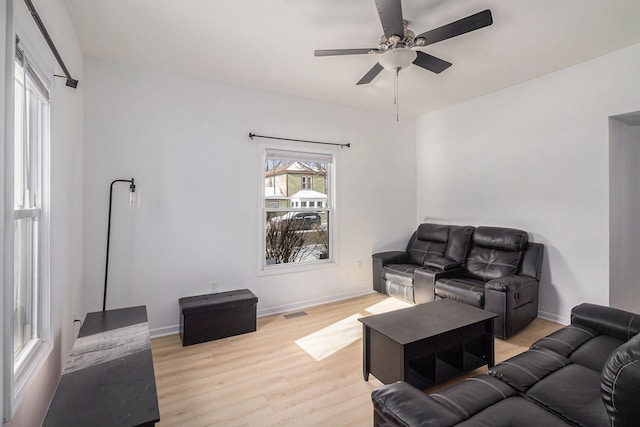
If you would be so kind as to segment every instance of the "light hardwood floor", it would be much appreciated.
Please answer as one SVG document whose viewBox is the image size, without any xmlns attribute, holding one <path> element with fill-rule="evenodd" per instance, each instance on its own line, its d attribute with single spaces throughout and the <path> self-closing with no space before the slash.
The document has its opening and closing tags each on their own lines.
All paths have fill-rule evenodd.
<svg viewBox="0 0 640 427">
<path fill-rule="evenodd" d="M 371 391 L 382 384 L 371 375 L 367 383 L 362 378 L 362 343 L 360 339 L 321 361 L 316 361 L 293 342 L 298 339 L 356 313 L 367 315 L 366 308 L 385 299 L 384 295 L 372 294 L 366 296 L 305 309 L 308 315 L 289 319 L 276 315 L 257 319 L 257 332 L 186 347 L 182 347 L 179 336 L 174 335 L 152 339 L 152 347 L 161 419 L 160 426 L 372 426 Z M 495 339 L 496 363 L 524 351 L 537 339 L 561 327 L 561 325 L 536 318 L 524 331 L 508 340 Z M 473 374 L 482 373 L 485 369 L 476 370 Z"/>
</svg>

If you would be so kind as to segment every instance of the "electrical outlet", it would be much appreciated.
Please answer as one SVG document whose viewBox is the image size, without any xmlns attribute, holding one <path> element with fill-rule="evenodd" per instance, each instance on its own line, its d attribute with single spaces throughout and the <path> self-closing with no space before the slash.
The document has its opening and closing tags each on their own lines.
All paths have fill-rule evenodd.
<svg viewBox="0 0 640 427">
<path fill-rule="evenodd" d="M 219 281 L 217 280 L 212 280 L 208 283 L 210 283 L 212 293 L 214 293 L 218 292 L 219 288 Z"/>
</svg>

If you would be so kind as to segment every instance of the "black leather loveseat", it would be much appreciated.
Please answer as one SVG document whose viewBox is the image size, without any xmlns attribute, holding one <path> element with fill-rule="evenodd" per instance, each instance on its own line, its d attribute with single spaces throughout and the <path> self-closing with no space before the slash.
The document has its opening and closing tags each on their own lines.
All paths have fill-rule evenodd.
<svg viewBox="0 0 640 427">
<path fill-rule="evenodd" d="M 498 426 L 537 427 L 542 426 L 627 427 L 640 425 L 640 319 L 640 315 L 612 308 L 589 304 L 581 304 L 572 310 L 570 325 L 535 342 L 529 350 L 494 366 L 487 373 L 467 379 L 434 394 L 428 395 L 404 382 L 387 385 L 373 391 L 374 426 Z"/>
<path fill-rule="evenodd" d="M 413 234 L 405 251 L 394 251 L 378 253 L 372 256 L 374 290 L 413 303 L 423 303 L 445 298 L 475 306 L 498 314 L 494 324 L 495 336 L 506 338 L 521 330 L 537 316 L 538 306 L 538 293 L 543 253 L 543 244 L 530 242 L 526 231 L 510 228 L 461 226 L 424 223 Z"/>
</svg>

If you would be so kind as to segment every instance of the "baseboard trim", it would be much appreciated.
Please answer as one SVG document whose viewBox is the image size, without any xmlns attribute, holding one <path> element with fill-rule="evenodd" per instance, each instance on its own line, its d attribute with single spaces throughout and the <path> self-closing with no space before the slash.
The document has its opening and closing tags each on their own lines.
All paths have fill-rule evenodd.
<svg viewBox="0 0 640 427">
<path fill-rule="evenodd" d="M 306 308 L 315 306 L 344 300 L 374 293 L 376 292 L 370 288 L 366 288 L 348 292 L 309 300 L 293 303 L 259 309 L 257 311 L 257 317 L 262 317 L 295 311 Z M 150 334 L 151 338 L 156 338 L 164 336 L 178 334 L 179 332 L 179 324 L 163 327 L 150 329 Z"/>
<path fill-rule="evenodd" d="M 170 335 L 178 334 L 179 332 L 179 324 L 175 324 L 177 325 L 173 325 L 165 327 L 150 329 L 150 334 L 151 338 L 155 338 Z"/>
<path fill-rule="evenodd" d="M 537 316 L 543 319 L 564 325 L 569 325 L 570 323 L 570 318 L 565 316 L 561 316 L 557 314 L 543 311 L 539 311 Z"/>
<path fill-rule="evenodd" d="M 348 299 L 374 293 L 373 289 L 368 288 L 364 289 L 360 289 L 355 291 L 318 298 L 294 303 L 260 309 L 257 312 L 257 316 L 261 317 L 294 311 L 310 307 Z"/>
</svg>

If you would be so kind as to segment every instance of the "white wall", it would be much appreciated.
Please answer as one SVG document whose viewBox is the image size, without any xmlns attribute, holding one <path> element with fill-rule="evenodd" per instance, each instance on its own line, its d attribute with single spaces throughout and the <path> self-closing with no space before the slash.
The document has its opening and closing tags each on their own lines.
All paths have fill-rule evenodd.
<svg viewBox="0 0 640 427">
<path fill-rule="evenodd" d="M 566 322 L 571 308 L 580 302 L 609 303 L 609 179 L 608 116 L 638 110 L 640 106 L 640 44 L 468 102 L 422 116 L 417 121 L 417 212 L 419 221 L 428 220 L 476 225 L 512 226 L 529 231 L 533 240 L 545 244 L 545 258 L 540 294 L 540 315 Z"/>
<path fill-rule="evenodd" d="M 73 77 L 81 80 L 77 90 L 66 87 L 64 79 L 55 79 L 50 91 L 51 111 L 51 261 L 50 273 L 51 293 L 51 326 L 54 348 L 26 393 L 12 420 L 5 426 L 27 426 L 40 425 L 59 379 L 62 366 L 66 360 L 78 331 L 74 324 L 74 316 L 81 313 L 82 289 L 82 201 L 81 197 L 83 184 L 83 60 L 81 51 L 63 1 L 62 0 L 33 2 Z M 24 2 L 13 1 L 14 15 L 26 32 L 19 35 L 41 45 L 39 51 L 51 55 Z M 61 71 L 56 67 L 55 72 L 61 75 Z"/>
<path fill-rule="evenodd" d="M 640 133 L 640 127 L 637 123 L 625 121 L 618 119 L 610 119 L 610 264 L 610 306 L 640 313 L 640 264 L 637 259 L 640 252 L 640 199 L 637 194 L 640 187 Z"/>
<path fill-rule="evenodd" d="M 258 314 L 270 313 L 371 291 L 371 252 L 404 246 L 415 225 L 415 119 L 402 116 L 397 124 L 395 116 L 195 79 L 86 58 L 84 239 L 85 311 L 100 310 L 102 302 L 109 183 L 115 179 L 135 178 L 141 204 L 131 213 L 124 203 L 129 188 L 123 184 L 115 188 L 110 254 L 108 308 L 147 304 L 152 334 L 175 332 L 179 321 L 178 298 L 210 292 L 209 280 L 219 279 L 221 290 L 249 288 L 259 297 Z M 352 143 L 352 147 L 339 151 L 339 262 L 330 268 L 273 276 L 259 276 L 257 267 L 259 244 L 257 236 L 261 188 L 258 144 L 248 139 L 248 132 L 302 139 Z"/>
</svg>

